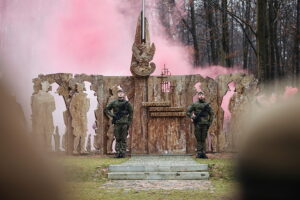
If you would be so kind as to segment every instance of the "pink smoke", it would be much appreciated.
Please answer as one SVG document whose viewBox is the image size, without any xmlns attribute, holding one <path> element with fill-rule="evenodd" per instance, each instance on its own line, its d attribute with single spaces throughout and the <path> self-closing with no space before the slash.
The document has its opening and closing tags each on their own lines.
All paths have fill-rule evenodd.
<svg viewBox="0 0 300 200">
<path fill-rule="evenodd" d="M 129 68 L 131 59 L 131 49 L 134 39 L 136 24 L 140 11 L 140 7 L 133 7 L 128 3 L 121 1 L 102 0 L 101 3 L 97 0 L 81 1 L 83 0 L 67 0 L 61 12 L 57 14 L 49 25 L 47 37 L 45 44 L 49 49 L 49 56 L 57 70 L 64 72 L 83 73 L 95 73 L 105 75 L 131 75 Z M 156 52 L 154 60 L 158 68 L 153 75 L 159 75 L 162 68 L 165 64 L 174 75 L 178 75 L 199 74 L 213 78 L 220 74 L 239 72 L 243 72 L 242 70 L 234 69 L 228 69 L 220 66 L 216 66 L 203 68 L 194 68 L 191 64 L 192 60 L 190 48 L 170 40 L 165 34 L 164 29 L 160 23 L 158 18 L 151 15 L 149 19 L 152 42 L 156 44 Z M 119 12 L 126 9 L 127 13 Z M 152 13 L 156 11 L 149 8 Z"/>
<path fill-rule="evenodd" d="M 222 66 L 208 66 L 206 67 L 202 67 L 204 68 L 198 67 L 196 68 L 192 68 L 191 73 L 192 74 L 200 74 L 205 77 L 209 77 L 214 79 L 215 78 L 220 75 L 224 74 L 239 73 L 248 73 L 245 70 L 241 69 L 234 67 L 236 68 L 226 68 Z"/>
<path fill-rule="evenodd" d="M 33 76 L 30 79 L 38 74 L 45 73 L 56 73 L 60 72 L 98 74 L 107 75 L 131 75 L 129 68 L 131 59 L 131 49 L 134 39 L 135 30 L 137 21 L 140 11 L 140 1 L 134 0 L 130 1 L 118 0 L 91 0 L 87 1 L 77 0 L 58 0 L 54 2 L 50 2 L 42 0 L 29 0 L 25 2 L 17 0 L 4 0 L 6 7 L 3 8 L 1 25 L 7 30 L 1 34 L 6 53 L 10 55 L 11 61 L 16 68 L 21 71 L 26 69 L 26 72 L 30 71 Z M 154 3 L 149 1 L 147 13 L 149 21 L 152 41 L 156 44 L 157 51 L 154 60 L 157 65 L 156 75 L 160 74 L 162 68 L 165 64 L 174 75 L 200 74 L 204 76 L 208 76 L 213 78 L 220 74 L 238 72 L 242 71 L 238 69 L 229 69 L 219 66 L 196 68 L 192 67 L 191 47 L 177 43 L 168 39 L 158 18 L 157 9 L 152 8 Z"/>
<path fill-rule="evenodd" d="M 159 29 L 161 31 L 153 33 L 153 40 L 156 45 L 156 54 L 154 60 L 157 66 L 157 68 L 154 75 L 159 75 L 164 66 L 168 68 L 173 75 L 184 75 L 199 74 L 205 77 L 215 78 L 219 75 L 223 74 L 238 73 L 247 73 L 246 71 L 237 67 L 232 68 L 228 68 L 221 66 L 207 66 L 203 67 L 203 66 L 194 67 L 192 64 L 193 57 L 192 57 L 191 53 L 193 50 L 191 46 L 185 46 L 169 39 L 166 35 L 162 26 L 157 20 L 153 21 L 156 22 L 154 27 Z"/>
<path fill-rule="evenodd" d="M 27 107 L 27 116 L 30 112 L 30 96 L 32 92 L 32 81 L 38 74 L 57 73 L 63 72 L 70 73 L 80 73 L 108 75 L 131 75 L 130 70 L 131 52 L 137 21 L 140 11 L 140 0 L 125 0 L 58 0 L 54 1 L 36 0 L 1 0 L 0 25 L 1 52 L 9 66 L 4 70 L 4 76 L 11 80 L 12 84 L 16 85 L 15 90 L 20 91 L 22 104 Z M 173 75 L 199 74 L 213 78 L 220 74 L 238 72 L 242 70 L 227 69 L 220 66 L 197 68 L 192 67 L 191 47 L 184 46 L 168 39 L 157 17 L 157 10 L 148 5 L 147 16 L 149 20 L 152 41 L 156 44 L 157 50 L 154 60 L 157 65 L 156 75 L 160 74 L 162 68 L 165 63 Z M 17 80 L 13 79 L 16 74 L 23 74 Z M 151 5 L 155 1 L 146 1 Z"/>
<path fill-rule="evenodd" d="M 101 1 L 95 0 L 84 1 L 80 0 L 67 0 L 61 12 L 57 14 L 49 25 L 47 39 L 44 44 L 49 46 L 49 55 L 55 60 L 54 65 L 60 66 L 60 70 L 65 72 L 92 73 L 107 75 L 129 75 L 129 69 L 131 57 L 131 47 L 133 40 L 134 28 L 130 25 L 132 20 L 136 20 L 137 16 L 134 18 L 129 18 L 121 13 L 118 1 L 104 0 Z"/>
<path fill-rule="evenodd" d="M 289 86 L 286 86 L 285 91 L 283 96 L 285 99 L 295 95 L 298 93 L 299 89 L 298 88 L 294 88 Z"/>
</svg>

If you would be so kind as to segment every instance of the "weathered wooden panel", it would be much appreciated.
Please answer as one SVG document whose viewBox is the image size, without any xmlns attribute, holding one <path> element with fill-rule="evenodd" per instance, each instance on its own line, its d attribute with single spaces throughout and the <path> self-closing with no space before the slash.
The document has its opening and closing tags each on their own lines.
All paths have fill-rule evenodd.
<svg viewBox="0 0 300 200">
<path fill-rule="evenodd" d="M 67 153 L 67 154 L 71 154 L 73 150 L 73 142 L 74 138 L 72 126 L 71 127 L 72 119 L 69 110 L 71 100 L 75 90 L 75 84 L 72 84 L 73 76 L 72 74 L 62 73 L 56 73 L 58 74 L 39 75 L 38 78 L 33 79 L 34 87 L 34 94 L 40 90 L 41 88 L 40 82 L 47 81 L 51 84 L 56 83 L 60 86 L 57 90 L 58 94 L 62 96 L 66 105 L 67 110 L 63 113 L 64 121 L 66 128 L 65 135 L 66 133 L 65 140 L 65 149 Z"/>
<path fill-rule="evenodd" d="M 182 76 L 150 77 L 148 87 L 149 101 L 159 100 L 170 101 L 172 107 L 179 107 L 184 108 L 180 111 L 185 111 L 189 105 L 193 103 L 193 98 L 197 91 L 195 87 L 196 83 L 200 83 L 201 87 L 200 89 L 205 92 L 207 100 L 211 105 L 216 114 L 219 108 L 217 93 L 217 83 L 213 79 L 209 78 L 204 78 L 199 75 L 189 75 L 187 76 Z M 193 131 L 193 125 L 190 120 L 186 118 L 183 123 L 185 128 L 181 131 L 184 131 L 186 135 L 187 148 L 186 151 L 188 153 L 195 153 L 196 143 L 195 137 Z M 219 130 L 219 128 L 216 123 L 217 119 L 215 119 L 209 131 L 207 146 L 208 146 L 207 150 L 212 151 L 217 151 L 217 144 L 218 142 L 217 137 Z M 164 93 L 160 87 L 162 81 L 166 82 L 170 82 L 170 88 Z M 181 113 L 179 117 L 185 117 L 185 114 Z M 152 133 L 149 129 L 149 138 Z M 152 110 L 157 108 L 150 108 L 151 112 Z M 153 114 L 156 115 L 164 115 L 162 114 Z M 152 113 L 149 114 L 152 116 Z M 164 109 L 168 109 L 167 107 Z"/>
<path fill-rule="evenodd" d="M 91 78 L 91 90 L 95 91 L 95 95 L 97 96 L 97 100 L 98 104 L 97 109 L 93 112 L 95 113 L 96 125 L 96 134 L 94 138 L 94 147 L 98 150 L 100 154 L 105 154 L 105 142 L 104 123 L 104 117 L 103 113 L 104 107 L 103 101 L 104 103 L 104 88 L 103 90 L 104 84 L 103 76 L 97 75 L 92 75 Z"/>
<path fill-rule="evenodd" d="M 237 73 L 235 74 L 227 74 L 221 75 L 216 78 L 216 81 L 218 85 L 218 104 L 221 105 L 223 99 L 225 95 L 228 90 L 228 84 L 234 81 L 235 85 L 235 90 L 234 95 L 230 98 L 229 110 L 231 115 L 231 119 L 229 122 L 229 130 L 225 130 L 223 127 L 224 119 L 224 112 L 221 106 L 219 105 L 218 115 L 218 126 L 220 127 L 218 136 L 219 140 L 219 147 L 218 152 L 235 151 L 235 143 L 237 136 L 236 134 L 242 132 L 239 129 L 239 121 L 241 118 L 241 114 L 243 113 L 243 109 L 247 104 L 252 102 L 256 92 L 257 86 L 257 81 L 253 75 L 248 75 L 241 73 Z"/>
<path fill-rule="evenodd" d="M 64 113 L 64 118 L 66 126 L 66 134 L 65 139 L 67 153 L 73 152 L 73 136 L 71 124 L 72 120 L 69 111 L 69 105 L 75 90 L 75 84 L 86 81 L 91 82 L 91 89 L 95 92 L 99 105 L 95 112 L 97 123 L 97 131 L 95 141 L 95 145 L 101 154 L 112 153 L 113 129 L 109 118 L 104 115 L 103 110 L 107 103 L 117 98 L 116 93 L 117 87 L 120 86 L 124 89 L 129 101 L 134 106 L 134 117 L 132 127 L 128 130 L 131 138 L 128 142 L 133 153 L 151 153 L 180 152 L 191 153 L 195 152 L 196 141 L 193 131 L 193 125 L 189 119 L 185 117 L 185 111 L 192 102 L 197 91 L 195 87 L 196 83 L 200 85 L 199 89 L 205 92 L 207 102 L 209 102 L 213 109 L 215 114 L 215 119 L 210 127 L 207 142 L 207 151 L 228 151 L 233 150 L 236 135 L 231 135 L 239 132 L 237 123 L 245 105 L 251 102 L 255 94 L 257 81 L 251 76 L 240 74 L 221 75 L 215 80 L 198 75 L 176 76 L 151 77 L 147 78 L 125 77 L 104 77 L 100 75 L 87 75 L 83 74 L 74 76 L 71 74 L 50 74 L 48 75 L 41 75 L 34 80 L 34 94 L 40 90 L 40 82 L 47 80 L 50 84 L 55 82 L 59 85 L 58 92 L 64 99 L 67 109 Z M 236 86 L 236 92 L 231 99 L 230 110 L 233 121 L 230 126 L 230 132 L 226 133 L 226 138 L 222 130 L 224 113 L 221 107 L 222 100 L 227 91 L 229 82 L 235 82 Z M 167 83 L 163 89 L 161 83 Z"/>
<path fill-rule="evenodd" d="M 172 118 L 177 117 L 186 117 L 186 112 L 151 112 L 150 115 L 152 117 L 174 117 Z"/>
<path fill-rule="evenodd" d="M 142 102 L 142 106 L 147 107 L 167 107 L 171 106 L 171 102 L 167 101 L 168 102 Z"/>
<path fill-rule="evenodd" d="M 149 110 L 151 112 L 184 112 L 186 109 L 187 108 L 181 107 L 150 107 Z"/>
<path fill-rule="evenodd" d="M 184 127 L 182 127 L 183 123 L 182 124 L 183 120 L 179 118 L 150 118 L 148 124 L 148 129 L 149 133 L 148 138 L 148 143 L 149 153 L 152 154 L 166 154 L 164 153 L 173 154 L 185 154 L 186 152 L 186 133 Z"/>
<path fill-rule="evenodd" d="M 170 148 L 171 146 L 168 141 L 174 141 L 179 139 L 177 135 L 179 131 L 181 135 L 181 139 L 180 141 L 186 143 L 184 144 L 179 143 L 179 151 L 187 153 L 187 141 L 189 132 L 189 128 L 184 118 L 186 113 L 181 112 L 180 116 L 171 118 L 160 118 L 156 119 L 151 118 L 149 124 L 148 123 L 149 130 L 148 132 L 149 152 L 156 153 L 162 153 L 165 151 L 172 152 L 170 153 L 178 152 L 175 147 L 174 151 Z M 181 107 L 182 110 L 187 107 L 187 102 L 186 104 L 184 98 L 185 96 L 184 91 L 186 90 L 184 81 L 186 77 L 182 76 L 172 76 L 170 77 L 150 77 L 148 87 L 149 101 L 153 101 L 157 100 L 164 101 L 170 101 L 172 107 Z M 162 87 L 162 81 L 170 82 L 170 87 L 167 92 L 163 92 Z M 157 115 L 164 115 L 162 114 L 158 114 L 150 113 L 150 116 Z M 173 127 L 177 129 L 176 133 L 172 128 L 167 127 Z M 157 149 L 155 150 L 155 143 L 157 145 Z M 167 107 L 164 109 L 173 109 Z M 182 150 L 183 146 L 186 149 Z M 152 109 L 157 109 L 155 108 L 149 108 Z M 192 100 L 192 95 L 190 99 Z"/>
<path fill-rule="evenodd" d="M 193 75 L 189 76 L 183 76 L 179 79 L 175 81 L 176 85 L 175 92 L 174 97 L 175 95 L 174 101 L 179 101 L 180 105 L 178 105 L 186 108 L 193 103 L 193 98 L 195 95 L 197 91 L 195 87 L 196 83 L 205 80 L 204 78 L 199 75 Z M 193 124 L 187 117 L 185 121 L 185 126 L 187 127 L 186 132 L 186 139 L 187 145 L 186 152 L 189 153 L 195 153 L 196 145 L 196 140 L 193 131 Z"/>
<path fill-rule="evenodd" d="M 142 102 L 148 102 L 148 96 L 147 92 L 148 88 L 147 87 L 148 83 L 147 82 L 148 78 L 136 78 L 134 82 L 135 90 L 134 103 L 133 110 L 134 108 L 133 118 L 133 122 L 131 140 L 131 152 L 134 154 L 144 154 L 148 153 L 148 141 L 147 143 L 148 135 L 148 131 L 147 127 L 148 121 L 148 117 L 147 108 L 142 106 Z"/>
<path fill-rule="evenodd" d="M 105 154 L 109 154 L 113 152 L 112 150 L 113 140 L 114 142 L 113 126 L 110 119 L 103 113 L 103 109 L 107 106 L 108 103 L 116 99 L 117 99 L 117 92 L 118 86 L 122 87 L 130 103 L 134 106 L 134 96 L 135 92 L 134 83 L 134 78 L 132 77 L 125 77 L 109 76 L 103 78 L 103 90 L 102 94 L 103 96 L 101 99 L 102 103 L 99 103 L 102 108 L 98 114 L 98 115 L 103 116 L 102 126 L 104 135 L 104 139 L 103 143 L 104 147 L 104 152 Z M 131 136 L 132 132 L 131 129 L 129 129 L 129 133 Z"/>
</svg>

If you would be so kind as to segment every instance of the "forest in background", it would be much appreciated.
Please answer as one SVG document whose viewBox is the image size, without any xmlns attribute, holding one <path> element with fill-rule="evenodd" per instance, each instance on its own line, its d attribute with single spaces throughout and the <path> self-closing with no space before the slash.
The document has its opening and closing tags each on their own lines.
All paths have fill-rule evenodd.
<svg viewBox="0 0 300 200">
<path fill-rule="evenodd" d="M 230 68 L 235 67 L 242 68 L 255 75 L 261 82 L 268 83 L 277 80 L 288 79 L 291 84 L 295 85 L 299 85 L 298 77 L 300 72 L 300 51 L 299 47 L 300 37 L 300 0 L 158 0 L 155 5 L 158 10 L 159 17 L 168 35 L 172 40 L 179 41 L 185 45 L 191 47 L 190 50 L 193 55 L 193 63 L 195 67 L 215 65 L 221 65 Z"/>
</svg>

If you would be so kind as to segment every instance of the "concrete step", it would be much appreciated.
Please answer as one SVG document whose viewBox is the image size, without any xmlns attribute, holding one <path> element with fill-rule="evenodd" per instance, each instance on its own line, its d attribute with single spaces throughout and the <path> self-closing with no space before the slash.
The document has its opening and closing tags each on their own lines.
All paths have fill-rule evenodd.
<svg viewBox="0 0 300 200">
<path fill-rule="evenodd" d="M 177 156 L 133 156 L 127 161 L 121 164 L 115 165 L 110 165 L 109 168 L 108 178 L 114 180 L 205 180 L 209 178 L 208 168 L 208 164 L 200 164 L 194 160 L 191 156 L 185 156 L 179 155 Z"/>
<path fill-rule="evenodd" d="M 198 164 L 178 165 L 138 165 L 140 164 L 134 165 L 124 165 L 120 164 L 122 165 L 110 165 L 109 168 L 109 172 L 197 172 L 208 171 L 208 165 L 206 164 Z"/>
<path fill-rule="evenodd" d="M 207 172 L 109 172 L 108 174 L 108 178 L 112 180 L 205 180 L 209 179 L 209 173 Z"/>
</svg>

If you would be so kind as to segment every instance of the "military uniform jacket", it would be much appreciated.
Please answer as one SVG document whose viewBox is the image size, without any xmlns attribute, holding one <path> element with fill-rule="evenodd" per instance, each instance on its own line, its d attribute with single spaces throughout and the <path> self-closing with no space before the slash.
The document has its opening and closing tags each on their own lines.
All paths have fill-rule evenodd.
<svg viewBox="0 0 300 200">
<path fill-rule="evenodd" d="M 117 99 L 109 103 L 106 107 L 104 111 L 108 116 L 113 117 L 118 113 L 122 113 L 122 117 L 118 120 L 117 119 L 116 124 L 131 124 L 133 115 L 133 109 L 131 105 L 128 101 L 124 100 Z M 113 112 L 113 113 L 111 112 L 112 110 Z"/>
<path fill-rule="evenodd" d="M 197 122 L 197 124 L 202 124 L 211 125 L 211 124 L 213 120 L 214 115 L 213 111 L 211 107 L 207 102 L 198 100 L 200 101 L 195 102 L 191 105 L 188 108 L 187 112 L 187 116 L 193 119 L 195 118 L 195 116 L 200 115 L 199 119 Z M 194 117 L 193 116 L 194 113 Z"/>
</svg>

